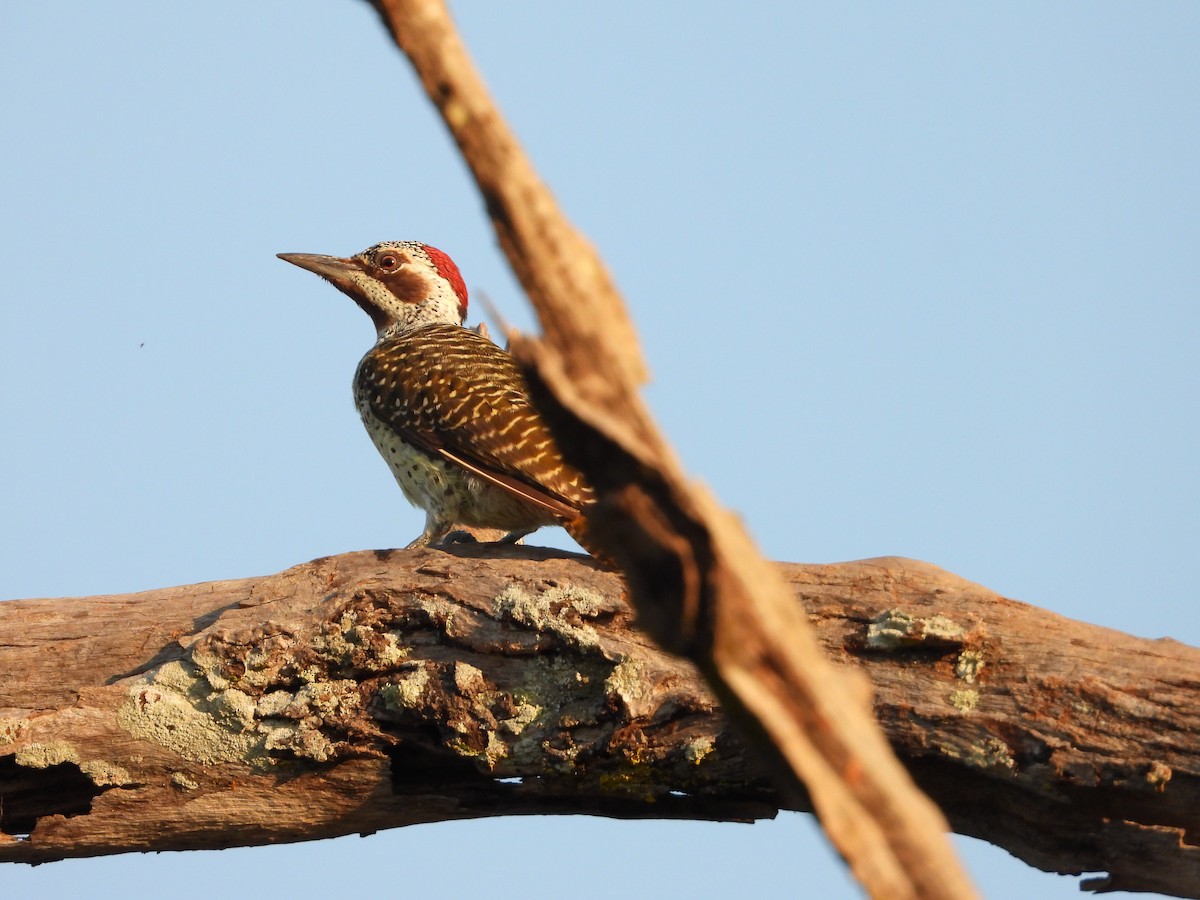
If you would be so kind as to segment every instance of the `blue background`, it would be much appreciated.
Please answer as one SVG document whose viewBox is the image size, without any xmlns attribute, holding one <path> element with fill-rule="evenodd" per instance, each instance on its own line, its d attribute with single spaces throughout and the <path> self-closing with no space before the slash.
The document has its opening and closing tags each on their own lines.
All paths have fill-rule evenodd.
<svg viewBox="0 0 1200 900">
<path fill-rule="evenodd" d="M 1193 3 L 816 4 L 461 2 L 453 10 L 492 90 L 567 212 L 600 248 L 630 303 L 655 377 L 647 397 L 689 469 L 741 513 L 769 557 L 817 563 L 897 553 L 928 560 L 1018 599 L 1138 635 L 1200 642 L 1192 571 L 1200 528 L 1197 403 L 1200 278 L 1200 7 Z M 4 166 L 0 167 L 0 379 L 0 597 L 88 595 L 270 573 L 323 554 L 404 544 L 421 530 L 355 417 L 348 380 L 373 336 L 368 318 L 329 286 L 274 259 L 278 250 L 349 254 L 381 239 L 421 239 L 445 249 L 517 326 L 536 327 L 494 241 L 479 198 L 437 117 L 366 2 L 65 3 L 5 3 L 0 18 Z M 755 896 L 796 885 L 813 897 L 857 894 L 808 816 L 749 826 L 559 818 L 445 824 L 291 847 L 117 858 L 0 869 L 6 895 L 125 897 L 136 879 L 168 887 L 175 898 L 376 894 L 438 895 L 479 890 L 496 897 Z M 977 882 L 990 897 L 1076 897 L 1076 880 L 1037 873 L 993 847 L 957 840 Z M 566 535 L 547 531 L 533 541 L 568 546 Z"/>
</svg>

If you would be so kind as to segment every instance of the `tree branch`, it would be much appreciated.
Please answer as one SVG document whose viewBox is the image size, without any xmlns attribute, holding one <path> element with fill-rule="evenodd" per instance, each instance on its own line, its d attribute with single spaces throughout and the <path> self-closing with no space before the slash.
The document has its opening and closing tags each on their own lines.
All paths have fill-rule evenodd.
<svg viewBox="0 0 1200 900">
<path fill-rule="evenodd" d="M 599 498 L 588 513 L 589 545 L 620 565 L 642 622 L 661 646 L 687 656 L 699 667 L 743 737 L 753 744 L 780 791 L 797 798 L 808 792 L 827 834 L 870 895 L 889 898 L 962 898 L 975 893 L 944 835 L 946 820 L 910 781 L 868 713 L 863 683 L 830 667 L 776 572 L 761 556 L 738 521 L 688 479 L 637 393 L 645 372 L 633 327 L 604 264 L 590 244 L 571 225 L 528 160 L 476 72 L 442 0 L 375 0 L 374 4 L 447 125 L 479 187 L 504 252 L 535 307 L 546 333 L 542 342 L 510 336 L 513 354 L 524 363 L 533 393 L 565 456 L 587 476 Z"/>
<path fill-rule="evenodd" d="M 433 821 L 511 814 L 584 813 L 617 817 L 749 820 L 810 803 L 779 798 L 726 723 L 697 672 L 634 628 L 620 578 L 574 556 L 531 548 L 464 547 L 453 551 L 367 551 L 319 560 L 271 576 L 111 597 L 0 603 L 0 860 L 33 862 L 136 850 L 211 848 L 304 840 Z M 897 753 L 961 833 L 983 838 L 1050 872 L 1110 871 L 1090 887 L 1200 895 L 1200 702 L 1196 691 L 1200 652 L 1175 642 L 1138 639 L 1016 603 L 922 562 L 881 559 L 842 564 L 778 567 L 829 655 L 871 678 L 876 713 Z"/>
</svg>

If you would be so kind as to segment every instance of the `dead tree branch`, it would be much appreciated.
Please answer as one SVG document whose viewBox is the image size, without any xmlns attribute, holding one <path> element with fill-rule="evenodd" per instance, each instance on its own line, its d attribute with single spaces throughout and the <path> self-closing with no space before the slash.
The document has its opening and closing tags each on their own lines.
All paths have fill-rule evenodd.
<svg viewBox="0 0 1200 900">
<path fill-rule="evenodd" d="M 588 518 L 591 540 L 622 567 L 641 620 L 661 646 L 689 657 L 704 674 L 745 739 L 752 743 L 780 789 L 794 797 L 807 792 L 828 835 L 868 892 L 877 897 L 962 898 L 975 893 L 943 833 L 946 820 L 910 780 L 869 715 L 863 683 L 830 667 L 774 568 L 766 564 L 737 520 L 686 477 L 637 392 L 646 371 L 629 317 L 598 253 L 568 222 L 500 114 L 466 52 L 442 0 L 375 0 L 375 6 L 443 117 L 479 187 L 504 252 L 538 312 L 546 334 L 542 341 L 513 339 L 514 354 L 525 363 L 531 387 L 566 456 L 589 477 L 599 496 Z"/>
<path fill-rule="evenodd" d="M 378 551 L 330 557 L 262 578 L 189 586 L 124 596 L 6 602 L 0 611 L 0 860 L 29 862 L 132 851 L 211 848 L 305 840 L 424 822 L 511 814 L 584 813 L 617 817 L 746 820 L 773 815 L 777 808 L 809 808 L 808 798 L 782 800 L 724 721 L 698 673 L 635 629 L 619 578 L 573 556 L 527 548 L 464 547 L 455 551 Z M 991 841 L 1047 872 L 1109 871 L 1090 886 L 1200 897 L 1200 651 L 1175 642 L 1138 639 L 1016 603 L 925 563 L 882 559 L 836 565 L 779 566 L 793 598 L 838 666 L 864 672 L 873 686 L 875 712 L 905 765 L 960 832 Z"/>
</svg>

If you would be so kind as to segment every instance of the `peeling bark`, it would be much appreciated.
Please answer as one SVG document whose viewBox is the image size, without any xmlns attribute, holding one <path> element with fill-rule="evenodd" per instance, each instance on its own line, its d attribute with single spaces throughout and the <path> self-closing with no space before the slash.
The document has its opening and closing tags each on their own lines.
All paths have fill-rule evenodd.
<svg viewBox="0 0 1200 900">
<path fill-rule="evenodd" d="M 223 847 L 304 840 L 433 821 L 511 814 L 585 813 L 617 817 L 751 820 L 810 803 L 781 799 L 729 725 L 694 667 L 661 651 L 635 626 L 620 578 L 572 555 L 532 548 L 464 547 L 446 551 L 378 551 L 325 558 L 271 576 L 111 597 L 7 602 L 0 611 L 0 860 L 33 862 L 128 851 Z M 1200 651 L 1169 640 L 1144 640 L 1071 620 L 1004 598 L 928 564 L 890 558 L 835 565 L 784 565 L 779 568 L 834 662 L 870 678 L 874 708 L 897 754 L 959 832 L 991 841 L 1047 872 L 1110 872 L 1089 886 L 1200 897 Z"/>
</svg>

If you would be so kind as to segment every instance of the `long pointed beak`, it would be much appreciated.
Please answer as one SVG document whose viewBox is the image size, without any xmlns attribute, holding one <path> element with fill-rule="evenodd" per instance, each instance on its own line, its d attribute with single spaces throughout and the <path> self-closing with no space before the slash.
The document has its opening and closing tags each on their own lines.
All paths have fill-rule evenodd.
<svg viewBox="0 0 1200 900">
<path fill-rule="evenodd" d="M 332 284 L 349 297 L 370 316 L 377 329 L 382 328 L 387 321 L 386 315 L 377 305 L 369 299 L 363 288 L 363 272 L 358 262 L 350 258 L 342 258 L 324 255 L 300 253 L 279 253 L 278 258 L 318 275 Z"/>
<path fill-rule="evenodd" d="M 325 278 L 340 286 L 347 281 L 350 273 L 358 271 L 355 263 L 350 259 L 324 255 L 303 253 L 278 253 L 278 258 Z"/>
</svg>

